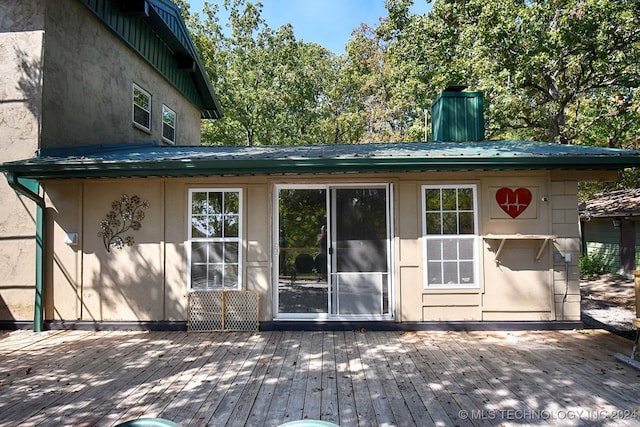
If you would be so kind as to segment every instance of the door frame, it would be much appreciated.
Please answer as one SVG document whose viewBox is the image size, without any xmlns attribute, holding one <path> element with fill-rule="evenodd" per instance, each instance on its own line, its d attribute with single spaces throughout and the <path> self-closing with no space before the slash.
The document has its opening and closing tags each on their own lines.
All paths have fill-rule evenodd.
<svg viewBox="0 0 640 427">
<path fill-rule="evenodd" d="M 281 183 L 273 185 L 273 193 L 272 210 L 273 214 L 271 272 L 273 277 L 271 282 L 273 321 L 298 321 L 305 320 L 328 321 L 386 321 L 393 320 L 396 314 L 395 281 L 395 258 L 394 243 L 395 239 L 394 226 L 394 187 L 392 183 L 386 182 L 364 182 L 333 183 L 324 182 L 320 183 Z M 355 189 L 368 188 L 385 188 L 387 198 L 386 211 L 387 237 L 388 299 L 389 308 L 387 314 L 375 315 L 331 315 L 331 288 L 328 295 L 328 308 L 327 313 L 279 313 L 278 309 L 279 303 L 279 254 L 280 250 L 279 241 L 280 220 L 279 215 L 279 194 L 281 189 L 323 189 L 327 191 L 326 196 L 327 230 L 331 233 L 333 225 L 331 199 L 331 190 L 337 188 Z M 331 286 L 331 262 L 328 262 L 328 271 L 329 289 Z M 329 240 L 334 238 L 329 233 Z"/>
</svg>

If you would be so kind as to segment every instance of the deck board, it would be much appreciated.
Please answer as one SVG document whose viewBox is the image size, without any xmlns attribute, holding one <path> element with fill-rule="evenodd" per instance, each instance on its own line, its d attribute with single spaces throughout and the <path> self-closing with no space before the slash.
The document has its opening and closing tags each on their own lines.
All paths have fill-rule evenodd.
<svg viewBox="0 0 640 427">
<path fill-rule="evenodd" d="M 615 352 L 630 353 L 632 342 L 601 330 L 580 331 L 438 332 L 295 331 L 211 333 L 159 332 L 99 332 L 63 331 L 35 333 L 26 331 L 0 332 L 0 415 L 0 427 L 41 425 L 109 426 L 140 417 L 163 417 L 187 426 L 275 426 L 298 419 L 320 419 L 344 426 L 555 425 L 640 426 L 640 372 L 614 358 Z"/>
<path fill-rule="evenodd" d="M 349 367 L 349 358 L 346 347 L 345 331 L 335 332 L 334 341 L 334 346 L 335 350 L 334 354 L 336 367 L 336 398 L 338 403 L 337 420 L 333 422 L 340 425 L 349 425 L 353 426 L 358 424 L 357 417 L 356 405 L 351 373 Z"/>
</svg>

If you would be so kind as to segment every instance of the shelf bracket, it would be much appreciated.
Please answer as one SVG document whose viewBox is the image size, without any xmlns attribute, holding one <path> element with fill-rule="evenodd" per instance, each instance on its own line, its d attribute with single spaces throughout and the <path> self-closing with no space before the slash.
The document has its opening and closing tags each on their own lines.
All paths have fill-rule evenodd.
<svg viewBox="0 0 640 427">
<path fill-rule="evenodd" d="M 500 257 L 507 241 L 508 240 L 537 240 L 541 241 L 540 245 L 535 256 L 535 261 L 539 262 L 544 251 L 549 241 L 557 239 L 557 235 L 524 235 L 520 234 L 508 235 L 495 235 L 489 234 L 482 237 L 486 240 L 499 240 L 500 243 L 494 255 L 496 264 L 500 264 Z"/>
<path fill-rule="evenodd" d="M 546 246 L 550 238 L 547 238 L 543 240 L 537 253 L 535 259 L 536 262 L 540 262 L 539 261 Z"/>
<path fill-rule="evenodd" d="M 507 239 L 506 238 L 502 238 L 499 246 L 495 254 L 495 261 L 497 265 L 498 263 L 499 265 L 500 261 L 499 259 L 502 251 Z"/>
</svg>

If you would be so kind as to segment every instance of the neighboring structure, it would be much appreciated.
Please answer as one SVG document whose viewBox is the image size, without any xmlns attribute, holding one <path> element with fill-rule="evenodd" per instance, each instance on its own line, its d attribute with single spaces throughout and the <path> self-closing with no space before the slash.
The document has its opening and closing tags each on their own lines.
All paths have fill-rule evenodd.
<svg viewBox="0 0 640 427">
<path fill-rule="evenodd" d="M 106 151 L 111 144 L 126 142 L 138 144 L 156 140 L 163 145 L 198 145 L 200 141 L 200 118 L 219 118 L 221 109 L 175 5 L 166 0 L 0 0 L 0 65 L 2 77 L 0 83 L 0 161 L 11 161 L 75 147 L 101 145 Z M 9 174 L 10 183 L 29 197 L 18 196 L 6 183 L 0 183 L 0 202 L 4 208 L 0 211 L 0 320 L 10 325 L 33 319 L 36 287 L 42 273 L 50 273 L 55 265 L 71 277 L 83 269 L 81 265 L 62 265 L 60 259 L 47 258 L 46 268 L 34 268 L 42 243 L 37 226 L 44 224 L 32 198 L 43 207 L 37 181 Z M 82 218 L 79 206 L 58 213 L 65 216 Z M 47 205 L 48 222 L 56 215 Z"/>
<path fill-rule="evenodd" d="M 607 267 L 607 272 L 627 275 L 633 278 L 633 271 L 640 269 L 640 256 L 636 242 L 640 242 L 640 227 L 636 225 L 640 217 L 640 189 L 628 189 L 602 193 L 597 195 L 592 199 L 579 205 L 579 211 L 582 233 L 583 254 L 587 255 L 596 254 L 601 256 Z"/>
</svg>

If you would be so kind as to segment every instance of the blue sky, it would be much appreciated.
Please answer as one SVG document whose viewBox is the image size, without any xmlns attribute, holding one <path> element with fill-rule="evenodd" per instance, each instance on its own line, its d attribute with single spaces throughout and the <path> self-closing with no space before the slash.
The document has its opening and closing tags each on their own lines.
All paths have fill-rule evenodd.
<svg viewBox="0 0 640 427">
<path fill-rule="evenodd" d="M 315 42 L 338 54 L 344 53 L 344 46 L 351 37 L 351 32 L 363 22 L 375 27 L 382 16 L 386 16 L 385 0 L 261 0 L 263 7 L 263 17 L 271 28 L 275 29 L 284 24 L 291 22 L 297 39 L 307 42 Z M 413 12 L 423 14 L 429 11 L 432 4 L 427 4 L 426 0 L 414 0 Z M 189 0 L 192 12 L 200 12 L 205 0 Z M 210 3 L 219 4 L 221 11 L 224 11 L 223 0 L 209 0 Z M 221 24 L 226 22 L 221 15 Z"/>
</svg>

